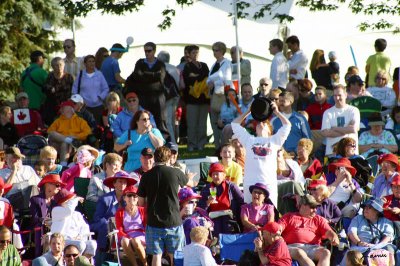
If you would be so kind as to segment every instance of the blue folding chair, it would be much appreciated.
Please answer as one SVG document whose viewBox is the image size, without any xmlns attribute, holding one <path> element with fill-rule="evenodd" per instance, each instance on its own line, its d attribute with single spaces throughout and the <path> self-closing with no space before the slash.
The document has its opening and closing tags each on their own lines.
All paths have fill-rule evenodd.
<svg viewBox="0 0 400 266">
<path fill-rule="evenodd" d="M 248 249 L 253 251 L 255 249 L 254 240 L 258 235 L 257 231 L 252 233 L 236 234 L 219 234 L 220 255 L 221 261 L 230 260 L 235 262 L 239 262 L 241 256 L 244 251 Z"/>
</svg>

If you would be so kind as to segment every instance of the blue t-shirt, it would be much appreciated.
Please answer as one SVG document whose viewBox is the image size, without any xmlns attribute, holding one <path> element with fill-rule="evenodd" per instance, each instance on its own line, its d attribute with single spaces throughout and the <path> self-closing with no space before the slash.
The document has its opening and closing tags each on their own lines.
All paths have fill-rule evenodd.
<svg viewBox="0 0 400 266">
<path fill-rule="evenodd" d="M 118 60 L 110 56 L 103 61 L 101 68 L 101 71 L 103 74 L 107 82 L 108 86 L 114 86 L 118 84 L 117 80 L 115 78 L 115 74 L 121 72 L 119 65 Z"/>
<path fill-rule="evenodd" d="M 150 139 L 148 134 L 138 134 L 136 130 L 131 130 L 131 137 L 132 145 L 129 146 L 127 150 L 128 152 L 128 159 L 124 166 L 124 170 L 128 172 L 132 172 L 141 166 L 140 159 L 141 152 L 143 148 L 151 148 L 154 152 L 155 148 Z M 128 140 L 128 131 L 125 131 L 117 141 L 117 144 L 123 145 Z M 159 138 L 163 139 L 161 132 L 157 129 L 153 127 L 152 133 Z"/>
</svg>

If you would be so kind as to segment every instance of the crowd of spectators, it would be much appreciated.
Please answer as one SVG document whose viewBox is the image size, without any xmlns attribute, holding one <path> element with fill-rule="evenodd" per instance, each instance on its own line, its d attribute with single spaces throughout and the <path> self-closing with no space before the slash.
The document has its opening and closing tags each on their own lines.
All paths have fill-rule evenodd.
<svg viewBox="0 0 400 266">
<path fill-rule="evenodd" d="M 118 61 L 129 49 L 116 42 L 109 50 L 101 47 L 95 55 L 75 56 L 75 42 L 70 39 L 64 41 L 65 58 L 56 57 L 51 60 L 52 73 L 42 69 L 47 56 L 39 50 L 31 53 L 31 64 L 21 73 L 21 87 L 14 104 L 0 107 L 0 206 L 0 260 L 3 265 L 21 265 L 22 260 L 33 259 L 32 265 L 100 265 L 107 260 L 112 249 L 121 245 L 126 265 L 161 265 L 166 259 L 173 263 L 175 251 L 184 251 L 184 265 L 216 265 L 221 262 L 215 242 L 221 234 L 258 233 L 253 242 L 254 253 L 262 265 L 290 265 L 293 259 L 301 265 L 359 265 L 361 251 L 368 260 L 368 253 L 379 252 L 388 256 L 388 265 L 393 265 L 396 251 L 396 227 L 400 225 L 400 164 L 398 159 L 400 119 L 397 103 L 398 81 L 390 88 L 390 59 L 384 52 L 387 45 L 385 39 L 377 39 L 374 46 L 376 53 L 368 58 L 365 68 L 367 74 L 365 81 L 359 75 L 357 67 L 349 66 L 342 86 L 340 69 L 335 51 L 328 52 L 328 64 L 323 50 L 317 48 L 309 61 L 297 36 L 290 36 L 284 41 L 275 38 L 269 42 L 269 51 L 273 57 L 269 77 L 262 77 L 254 96 L 251 81 L 251 64 L 241 47 L 234 46 L 229 49 L 231 60 L 225 56 L 229 48 L 222 42 L 213 43 L 212 49 L 216 62 L 209 67 L 199 60 L 199 46 L 187 45 L 179 66 L 171 65 L 168 51 L 157 52 L 157 45 L 150 41 L 143 45 L 145 57 L 136 62 L 134 71 L 126 79 L 122 77 Z M 210 165 L 205 177 L 199 178 L 200 173 L 193 173 L 179 159 L 178 143 L 186 141 L 188 152 L 202 151 L 208 142 L 207 127 L 212 127 L 214 144 L 219 161 Z M 46 144 L 28 151 L 19 141 L 27 137 L 45 138 Z M 11 232 L 23 232 L 28 229 L 32 236 L 11 244 Z M 25 250 L 20 257 L 17 248 L 25 247 L 30 238 L 35 245 L 32 251 Z M 265 104 L 265 111 L 256 113 L 252 108 L 260 103 Z M 379 109 L 372 109 L 372 103 L 378 103 Z M 363 110 L 361 99 L 368 104 Z M 113 240 L 113 227 L 118 231 Z M 397 69 L 392 78 L 399 78 Z"/>
</svg>

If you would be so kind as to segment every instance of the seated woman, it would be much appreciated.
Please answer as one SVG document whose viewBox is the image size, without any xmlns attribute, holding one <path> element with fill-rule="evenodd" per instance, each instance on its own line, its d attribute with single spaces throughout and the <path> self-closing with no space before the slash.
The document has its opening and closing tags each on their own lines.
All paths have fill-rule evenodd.
<svg viewBox="0 0 400 266">
<path fill-rule="evenodd" d="M 256 232 L 266 224 L 270 222 L 274 221 L 274 211 L 275 209 L 272 203 L 268 198 L 269 194 L 267 187 L 261 183 L 257 183 L 249 187 L 250 192 L 252 196 L 252 202 L 241 206 L 241 221 L 244 227 L 243 231 L 244 233 L 251 232 Z"/>
<path fill-rule="evenodd" d="M 319 205 L 316 210 L 316 214 L 317 214 L 327 219 L 330 225 L 335 225 L 340 219 L 342 214 L 339 208 L 336 203 L 329 199 L 330 193 L 327 184 L 326 180 L 322 179 L 315 179 L 311 180 L 308 186 L 308 190 L 315 199 Z"/>
<path fill-rule="evenodd" d="M 193 228 L 199 226 L 204 226 L 208 229 L 213 226 L 212 220 L 208 217 L 208 213 L 204 209 L 197 207 L 197 203 L 201 196 L 193 192 L 193 190 L 189 187 L 184 187 L 179 190 L 178 196 L 180 204 L 180 214 L 183 221 L 183 226 L 186 239 L 186 244 L 191 244 L 190 233 Z"/>
<path fill-rule="evenodd" d="M 75 209 L 82 198 L 76 197 L 76 195 L 63 188 L 54 198 L 56 202 L 57 206 L 52 209 L 51 216 L 51 233 L 61 233 L 65 238 L 65 242 L 66 246 L 71 245 L 75 245 L 78 249 L 80 253 L 89 258 L 92 258 L 95 254 L 97 246 L 97 242 L 94 240 L 89 240 L 91 233 L 88 225 L 80 212 L 75 211 Z"/>
<path fill-rule="evenodd" d="M 109 153 L 104 156 L 103 163 L 103 171 L 93 176 L 90 180 L 88 188 L 88 193 L 85 199 L 93 202 L 97 202 L 98 198 L 107 193 L 110 192 L 110 188 L 103 184 L 103 181 L 107 178 L 114 176 L 117 172 L 121 170 L 121 165 L 122 167 L 123 160 L 121 156 L 115 153 Z"/>
<path fill-rule="evenodd" d="M 382 116 L 384 116 L 391 113 L 392 110 L 395 105 L 396 107 L 396 99 L 397 97 L 395 92 L 392 87 L 387 86 L 388 82 L 390 81 L 389 76 L 387 72 L 383 70 L 381 70 L 376 73 L 375 80 L 375 82 L 376 86 L 374 87 L 369 87 L 368 86 L 367 91 L 371 93 L 374 98 L 379 100 L 381 102 L 382 106 Z"/>
<path fill-rule="evenodd" d="M 66 184 L 66 189 L 74 193 L 74 181 L 76 177 L 85 178 L 91 178 L 92 176 L 91 168 L 93 163 L 98 156 L 99 152 L 95 149 L 88 145 L 84 145 L 79 147 L 76 154 L 74 157 L 75 164 L 68 169 L 64 171 L 61 177 L 62 181 Z"/>
<path fill-rule="evenodd" d="M 288 212 L 292 212 L 296 210 L 296 206 L 292 203 L 294 202 L 285 200 L 284 196 L 289 194 L 302 196 L 304 193 L 304 189 L 305 181 L 302 170 L 297 162 L 293 160 L 291 156 L 282 148 L 280 148 L 277 153 L 277 169 L 278 191 L 278 204 L 277 208 L 282 215 Z"/>
<path fill-rule="evenodd" d="M 394 237 L 394 230 L 391 221 L 383 217 L 383 204 L 381 199 L 372 197 L 363 204 L 363 213 L 353 218 L 348 229 L 348 236 L 351 243 L 351 248 L 364 252 L 380 243 L 381 248 L 388 250 L 393 255 L 395 251 L 395 247 L 391 243 Z"/>
<path fill-rule="evenodd" d="M 34 196 L 30 198 L 30 213 L 32 217 L 31 224 L 31 228 L 41 228 L 41 230 L 37 230 L 34 237 L 35 241 L 35 257 L 39 256 L 43 253 L 41 241 L 42 235 L 49 232 L 50 224 L 50 220 L 52 209 L 56 206 L 56 202 L 54 201 L 54 197 L 60 190 L 65 184 L 61 180 L 59 175 L 55 174 L 47 174 L 38 184 L 40 191 L 39 195 Z"/>
<path fill-rule="evenodd" d="M 313 149 L 313 141 L 307 138 L 303 138 L 299 140 L 297 147 L 297 156 L 296 160 L 300 167 L 302 172 L 305 179 L 309 178 L 310 179 L 318 179 L 323 171 L 322 166 L 319 160 L 312 157 L 311 153 Z"/>
<path fill-rule="evenodd" d="M 397 155 L 391 154 L 386 154 L 379 157 L 378 162 L 381 166 L 381 172 L 375 179 L 372 194 L 374 197 L 379 198 L 392 194 L 391 185 L 392 180 L 395 176 L 399 176 L 400 167 Z"/>
<path fill-rule="evenodd" d="M 356 175 L 352 177 L 358 182 L 361 187 L 365 189 L 369 179 L 372 173 L 372 169 L 367 160 L 362 156 L 356 154 L 356 150 L 357 144 L 354 138 L 347 137 L 343 137 L 335 146 L 335 150 L 336 156 L 331 159 L 334 160 L 341 158 L 346 158 L 350 160 L 351 164 L 357 171 Z M 336 177 L 335 177 L 334 173 L 331 173 L 326 176 L 328 184 L 332 183 Z"/>
<path fill-rule="evenodd" d="M 223 129 L 226 125 L 230 124 L 238 115 L 238 110 L 235 105 L 235 104 L 232 99 L 234 99 L 237 105 L 239 102 L 239 100 L 236 93 L 235 89 L 230 89 L 225 92 L 225 101 L 222 105 L 220 111 L 219 118 L 217 122 L 218 126 L 219 129 Z"/>
<path fill-rule="evenodd" d="M 56 174 L 61 176 L 62 172 L 68 168 L 66 167 L 55 163 L 57 159 L 57 151 L 54 147 L 50 146 L 45 146 L 40 150 L 40 154 L 39 156 L 40 160 L 44 162 L 45 164 L 45 172 L 49 174 Z"/>
<path fill-rule="evenodd" d="M 334 172 L 336 177 L 333 183 L 329 184 L 328 187 L 330 194 L 329 199 L 336 203 L 342 211 L 343 216 L 352 218 L 356 213 L 358 209 L 359 204 L 362 199 L 362 194 L 359 190 L 359 186 L 356 180 L 352 178 L 357 172 L 355 168 L 351 166 L 350 161 L 346 158 L 339 158 L 336 162 L 329 164 L 328 168 L 330 172 Z"/>
<path fill-rule="evenodd" d="M 153 150 L 158 147 L 163 146 L 164 140 L 159 130 L 153 127 L 150 121 L 150 112 L 143 110 L 138 110 L 134 115 L 131 121 L 131 125 L 130 130 L 125 131 L 117 140 L 114 145 L 114 149 L 119 152 L 127 148 L 128 155 L 128 159 L 124 166 L 124 171 L 131 172 L 135 170 L 140 167 L 140 154 L 143 148 L 151 147 Z"/>
<path fill-rule="evenodd" d="M 138 204 L 137 187 L 133 186 L 127 186 L 123 192 L 123 199 L 126 205 L 124 208 L 119 208 L 116 213 L 115 216 L 116 229 L 118 230 L 118 238 L 120 239 L 122 247 L 129 260 L 132 265 L 137 265 L 136 256 L 137 255 L 144 266 L 147 265 L 145 249 L 145 239 L 146 217 L 146 211 L 144 207 L 139 207 Z"/>
<path fill-rule="evenodd" d="M 50 126 L 47 131 L 49 134 L 49 142 L 51 146 L 54 146 L 59 153 L 60 157 L 60 165 L 66 166 L 69 159 L 72 148 L 71 146 L 78 148 L 81 144 L 81 142 L 86 140 L 86 139 L 91 133 L 91 129 L 86 121 L 82 118 L 77 115 L 74 110 L 74 102 L 69 100 L 62 103 L 60 107 L 61 116 L 54 121 Z"/>
<path fill-rule="evenodd" d="M 64 244 L 65 246 L 64 238 L 61 234 L 57 233 L 55 233 L 50 236 L 50 250 L 32 261 L 32 266 L 53 265 L 64 265 L 63 258 L 63 254 Z"/>
<path fill-rule="evenodd" d="M 395 136 L 390 132 L 383 129 L 385 125 L 383 121 L 380 112 L 370 116 L 368 120 L 368 124 L 371 128 L 371 129 L 362 133 L 359 137 L 359 151 L 363 157 L 367 158 L 374 155 L 378 155 L 390 153 L 396 153 L 398 150 L 398 148 Z"/>
<path fill-rule="evenodd" d="M 202 189 L 201 194 L 202 197 L 199 202 L 199 207 L 207 210 L 211 219 L 214 223 L 214 235 L 218 235 L 221 233 L 231 233 L 238 230 L 237 228 L 233 228 L 231 223 L 232 219 L 236 219 L 236 222 L 239 222 L 240 213 L 240 209 L 244 202 L 242 193 L 238 187 L 233 183 L 225 179 L 226 176 L 224 166 L 219 163 L 215 163 L 210 166 L 209 174 L 212 178 L 212 182 L 208 184 Z"/>
<path fill-rule="evenodd" d="M 400 176 L 398 175 L 393 178 L 391 182 L 391 186 L 392 194 L 385 196 L 383 199 L 384 204 L 383 205 L 384 212 L 384 217 L 392 221 L 392 222 L 396 221 L 400 221 Z"/>
<path fill-rule="evenodd" d="M 185 246 L 183 250 L 184 256 L 184 266 L 218 266 L 214 259 L 209 248 L 205 246 L 206 242 L 208 238 L 208 233 L 209 233 L 207 228 L 202 226 L 197 226 L 192 229 L 190 233 L 191 244 Z"/>
</svg>

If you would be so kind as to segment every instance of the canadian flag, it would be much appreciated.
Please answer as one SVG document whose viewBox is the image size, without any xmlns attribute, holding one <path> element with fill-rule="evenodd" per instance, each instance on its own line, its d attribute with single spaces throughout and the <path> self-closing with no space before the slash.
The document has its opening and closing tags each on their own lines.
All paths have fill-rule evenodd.
<svg viewBox="0 0 400 266">
<path fill-rule="evenodd" d="M 31 122 L 30 113 L 28 108 L 24 108 L 22 109 L 15 109 L 13 114 L 14 116 L 14 124 L 16 125 L 20 125 L 27 124 Z"/>
</svg>

